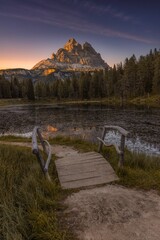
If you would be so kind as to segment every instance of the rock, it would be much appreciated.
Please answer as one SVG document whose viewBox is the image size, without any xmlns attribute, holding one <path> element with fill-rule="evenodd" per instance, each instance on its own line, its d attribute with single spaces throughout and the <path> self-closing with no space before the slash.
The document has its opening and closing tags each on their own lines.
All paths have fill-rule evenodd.
<svg viewBox="0 0 160 240">
<path fill-rule="evenodd" d="M 58 49 L 57 53 L 52 53 L 51 57 L 40 61 L 30 70 L 24 69 L 12 69 L 0 70 L 0 75 L 4 75 L 5 79 L 10 80 L 14 77 L 18 77 L 18 80 L 22 81 L 26 79 L 31 78 L 34 82 L 38 80 L 45 80 L 62 79 L 66 79 L 72 77 L 73 72 L 80 75 L 80 72 L 100 70 L 108 67 L 108 64 L 102 59 L 100 54 L 96 52 L 90 43 L 86 42 L 82 45 L 73 38 L 70 38 L 64 46 L 65 47 Z"/>
<path fill-rule="evenodd" d="M 64 46 L 63 48 L 58 49 L 57 53 L 52 53 L 51 58 L 46 60 L 41 61 L 32 68 L 36 69 L 57 67 L 58 69 L 69 70 L 73 69 L 75 71 L 88 69 L 92 70 L 99 69 L 103 69 L 108 67 L 108 64 L 102 59 L 100 54 L 95 51 L 95 50 L 90 43 L 86 42 L 82 45 L 77 42 L 74 38 L 70 38 Z M 77 64 L 79 65 L 74 65 Z"/>
</svg>

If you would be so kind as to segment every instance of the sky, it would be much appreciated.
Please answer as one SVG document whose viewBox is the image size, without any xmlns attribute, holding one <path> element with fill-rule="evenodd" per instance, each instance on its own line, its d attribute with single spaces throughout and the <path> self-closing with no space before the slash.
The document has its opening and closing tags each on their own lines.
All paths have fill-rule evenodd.
<svg viewBox="0 0 160 240">
<path fill-rule="evenodd" d="M 134 53 L 137 58 L 141 55 L 146 55 L 152 49 L 157 48 L 159 51 L 160 45 L 160 0 L 135 0 L 131 1 L 127 0 L 0 0 L 0 69 L 13 68 L 25 68 L 30 69 L 39 61 L 50 57 L 53 52 L 56 53 L 59 48 L 63 47 L 66 42 L 71 38 L 75 38 L 80 43 L 89 42 L 102 57 L 110 66 L 124 61 L 126 57 L 131 57 Z"/>
</svg>

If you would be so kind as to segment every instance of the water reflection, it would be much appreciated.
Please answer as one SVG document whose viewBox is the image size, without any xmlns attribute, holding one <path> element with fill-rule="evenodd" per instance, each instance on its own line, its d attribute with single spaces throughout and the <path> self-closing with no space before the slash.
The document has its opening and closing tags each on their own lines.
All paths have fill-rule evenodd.
<svg viewBox="0 0 160 240">
<path fill-rule="evenodd" d="M 129 149 L 133 149 L 136 151 L 142 150 L 147 153 L 154 153 L 159 154 L 160 144 L 159 136 L 160 130 L 160 125 L 159 121 L 160 117 L 160 109 L 140 108 L 123 108 L 109 107 L 104 105 L 100 105 L 95 105 L 27 105 L 4 107 L 0 107 L 0 133 L 3 134 L 16 133 L 21 134 L 31 132 L 34 126 L 37 125 L 44 129 L 49 125 L 50 125 L 62 131 L 75 128 L 89 129 L 93 128 L 97 129 L 96 135 L 100 134 L 102 126 L 107 125 L 116 125 L 120 126 L 124 128 L 130 132 L 130 138 L 126 142 Z M 114 133 L 110 133 L 110 138 L 114 138 Z M 115 136 L 117 138 L 119 136 Z"/>
</svg>

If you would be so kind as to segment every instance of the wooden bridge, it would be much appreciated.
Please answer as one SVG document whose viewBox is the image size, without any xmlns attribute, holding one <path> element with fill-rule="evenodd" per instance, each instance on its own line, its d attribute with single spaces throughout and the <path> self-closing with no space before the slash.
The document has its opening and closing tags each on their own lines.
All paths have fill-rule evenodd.
<svg viewBox="0 0 160 240">
<path fill-rule="evenodd" d="M 95 152 L 80 153 L 77 151 L 69 147 L 59 146 L 59 147 L 56 153 L 53 146 L 53 151 L 59 158 L 55 162 L 60 183 L 62 188 L 66 189 L 77 188 L 102 184 L 109 183 L 118 180 L 118 178 L 116 174 L 111 166 L 103 156 L 99 153 Z M 113 145 L 119 155 L 119 166 L 122 166 L 124 161 L 124 150 L 125 138 L 128 132 L 123 129 L 119 127 L 111 126 L 105 126 L 102 134 L 102 138 L 98 138 L 100 143 L 99 146 L 99 152 L 101 151 L 103 145 L 108 146 Z M 43 172 L 49 181 L 50 179 L 48 172 L 48 168 L 50 160 L 50 154 L 45 147 L 44 143 L 48 143 L 42 137 L 38 128 L 34 128 L 32 141 L 33 145 L 33 152 L 37 157 Z M 119 131 L 121 135 L 121 140 L 120 147 L 115 144 L 107 144 L 105 140 L 106 133 L 108 129 L 113 129 Z M 42 158 L 39 153 L 37 141 L 36 136 L 36 132 L 39 137 L 45 152 L 48 153 L 48 159 L 45 164 L 45 162 Z"/>
<path fill-rule="evenodd" d="M 55 161 L 56 166 L 58 174 L 58 175 L 62 188 L 68 189 L 72 188 L 76 188 L 95 185 L 102 184 L 118 180 L 118 178 L 109 163 L 103 158 L 101 154 L 94 152 L 89 152 L 87 153 L 78 153 L 73 156 L 65 157 L 59 159 Z"/>
</svg>

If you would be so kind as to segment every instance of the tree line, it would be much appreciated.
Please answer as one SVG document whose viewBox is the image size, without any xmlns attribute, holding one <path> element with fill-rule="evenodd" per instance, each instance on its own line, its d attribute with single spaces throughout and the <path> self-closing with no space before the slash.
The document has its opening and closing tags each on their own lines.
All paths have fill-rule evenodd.
<svg viewBox="0 0 160 240">
<path fill-rule="evenodd" d="M 10 81 L 8 81 L 1 75 L 0 82 L 0 98 L 27 98 L 31 100 L 42 98 L 46 98 L 67 99 L 87 99 L 111 97 L 118 97 L 126 99 L 152 94 L 160 94 L 160 51 L 155 50 L 144 56 L 142 56 L 137 60 L 134 54 L 131 58 L 126 58 L 123 64 L 122 63 L 115 65 L 111 68 L 106 69 L 105 71 L 85 72 L 78 75 L 73 73 L 72 78 L 54 80 L 46 82 L 44 81 L 38 81 L 33 84 L 32 79 L 25 80 L 21 82 L 16 78 L 14 78 Z"/>
<path fill-rule="evenodd" d="M 33 83 L 31 79 L 23 80 L 25 81 L 20 81 L 15 77 L 10 80 L 12 81 L 6 80 L 4 76 L 0 76 L 0 98 L 26 98 L 30 100 L 35 100 L 35 96 L 34 87 Z"/>
</svg>

